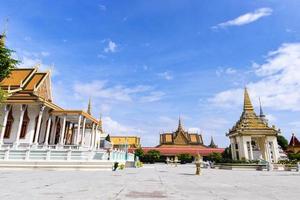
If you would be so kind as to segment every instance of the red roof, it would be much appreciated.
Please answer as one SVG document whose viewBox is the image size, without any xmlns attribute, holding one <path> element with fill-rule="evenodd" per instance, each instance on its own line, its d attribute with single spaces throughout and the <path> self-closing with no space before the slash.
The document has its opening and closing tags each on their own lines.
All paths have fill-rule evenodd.
<svg viewBox="0 0 300 200">
<path fill-rule="evenodd" d="M 289 146 L 300 146 L 300 143 L 296 136 L 295 136 L 293 133 L 290 141 Z"/>
<path fill-rule="evenodd" d="M 162 154 L 160 155 L 168 156 L 172 156 L 185 153 L 188 154 L 195 155 L 199 154 L 203 156 L 206 156 L 214 152 L 220 153 L 224 152 L 224 148 L 216 148 L 190 147 L 175 147 L 177 148 L 171 147 L 142 147 L 143 151 L 146 153 L 151 150 L 156 150 L 160 152 Z M 129 149 L 129 152 L 133 153 L 135 149 L 131 148 L 133 149 Z"/>
</svg>

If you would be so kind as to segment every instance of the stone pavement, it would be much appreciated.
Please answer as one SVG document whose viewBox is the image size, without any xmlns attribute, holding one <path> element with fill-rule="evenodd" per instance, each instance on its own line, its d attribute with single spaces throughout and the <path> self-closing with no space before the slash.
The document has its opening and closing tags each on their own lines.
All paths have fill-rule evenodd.
<svg viewBox="0 0 300 200">
<path fill-rule="evenodd" d="M 85 200 L 96 199 L 104 200 L 117 199 L 180 199 L 184 200 L 189 199 L 220 200 L 228 199 L 245 200 L 249 199 L 254 200 L 266 199 L 279 200 L 296 200 L 300 199 L 300 173 L 294 172 L 241 171 L 237 171 L 208 169 L 202 170 L 203 176 L 194 176 L 195 169 L 195 165 L 178 165 L 178 167 L 157 164 L 155 165 L 146 165 L 142 168 L 136 169 L 132 168 L 114 172 L 110 171 L 64 171 L 30 170 L 0 170 L 0 200 L 28 200 L 61 199 L 74 200 L 81 199 Z"/>
</svg>

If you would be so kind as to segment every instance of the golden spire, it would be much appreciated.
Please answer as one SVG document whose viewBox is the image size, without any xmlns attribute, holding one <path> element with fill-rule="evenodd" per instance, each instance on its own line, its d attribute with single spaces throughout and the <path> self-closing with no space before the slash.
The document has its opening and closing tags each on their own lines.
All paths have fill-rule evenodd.
<svg viewBox="0 0 300 200">
<path fill-rule="evenodd" d="M 179 116 L 178 126 L 178 130 L 183 130 L 182 122 L 181 121 L 181 117 Z"/>
<path fill-rule="evenodd" d="M 88 104 L 87 113 L 91 115 L 91 98 L 90 96 Z"/>
<path fill-rule="evenodd" d="M 243 106 L 244 111 L 254 111 L 254 109 L 251 102 L 248 92 L 246 87 L 245 86 L 244 95 L 244 108 Z"/>
</svg>

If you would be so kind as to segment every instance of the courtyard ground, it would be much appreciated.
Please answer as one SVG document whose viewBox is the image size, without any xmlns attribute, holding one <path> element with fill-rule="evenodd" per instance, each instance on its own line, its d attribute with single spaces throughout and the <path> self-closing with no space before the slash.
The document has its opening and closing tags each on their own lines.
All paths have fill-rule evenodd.
<svg viewBox="0 0 300 200">
<path fill-rule="evenodd" d="M 137 169 L 131 168 L 116 172 L 108 171 L 76 171 L 26 170 L 0 170 L 0 200 L 20 200 L 68 199 L 72 200 L 79 199 L 87 200 L 94 199 L 104 200 L 115 199 L 177 199 L 188 200 L 192 199 L 215 200 L 234 199 L 241 200 L 246 199 L 257 200 L 264 199 L 281 200 L 285 199 L 292 200 L 300 199 L 300 173 L 296 172 L 278 172 L 256 171 L 237 171 L 208 169 L 202 170 L 203 174 L 200 176 L 194 176 L 195 169 L 195 165 L 179 165 L 177 168 L 173 166 L 160 164 L 146 165 L 142 168 Z"/>
</svg>

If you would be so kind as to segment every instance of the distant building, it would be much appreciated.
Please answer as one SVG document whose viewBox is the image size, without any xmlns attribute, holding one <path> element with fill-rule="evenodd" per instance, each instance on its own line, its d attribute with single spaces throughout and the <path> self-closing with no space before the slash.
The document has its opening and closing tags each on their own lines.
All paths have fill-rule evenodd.
<svg viewBox="0 0 300 200">
<path fill-rule="evenodd" d="M 287 150 L 288 152 L 299 153 L 300 153 L 300 143 L 296 136 L 295 136 L 293 133 L 289 144 Z"/>
<path fill-rule="evenodd" d="M 267 161 L 276 163 L 279 159 L 279 151 L 278 149 L 277 136 L 280 131 L 275 129 L 275 126 L 269 127 L 269 126 L 260 106 L 260 116 L 257 116 L 252 105 L 247 89 L 245 87 L 244 94 L 244 102 L 243 111 L 240 118 L 236 123 L 229 131 L 226 135 L 230 140 L 232 155 L 233 160 L 243 160 L 241 159 L 250 160 L 255 160 L 262 159 Z"/>
<path fill-rule="evenodd" d="M 113 146 L 113 148 L 117 149 L 132 148 L 139 148 L 141 146 L 140 143 L 140 137 L 134 136 L 110 136 L 110 139 Z"/>
<path fill-rule="evenodd" d="M 151 150 L 155 150 L 159 151 L 161 155 L 161 159 L 173 158 L 181 154 L 189 154 L 193 156 L 193 157 L 199 154 L 202 156 L 206 156 L 214 152 L 218 152 L 221 153 L 225 150 L 222 148 L 211 148 L 203 144 L 203 142 L 202 135 L 197 133 L 189 133 L 188 131 L 184 130 L 181 119 L 179 119 L 178 125 L 177 129 L 173 132 L 169 132 L 161 134 L 160 135 L 160 144 L 155 147 L 142 147 L 145 153 L 146 153 Z M 132 152 L 136 149 L 130 149 L 130 152 Z"/>
<path fill-rule="evenodd" d="M 181 120 L 179 117 L 178 127 L 176 131 L 171 133 L 166 133 L 160 134 L 160 144 L 156 147 L 170 147 L 179 146 L 177 147 L 184 146 L 197 146 L 204 147 L 203 142 L 202 136 L 201 134 L 193 133 L 189 133 L 183 129 L 182 122 L 181 124 Z"/>
</svg>

